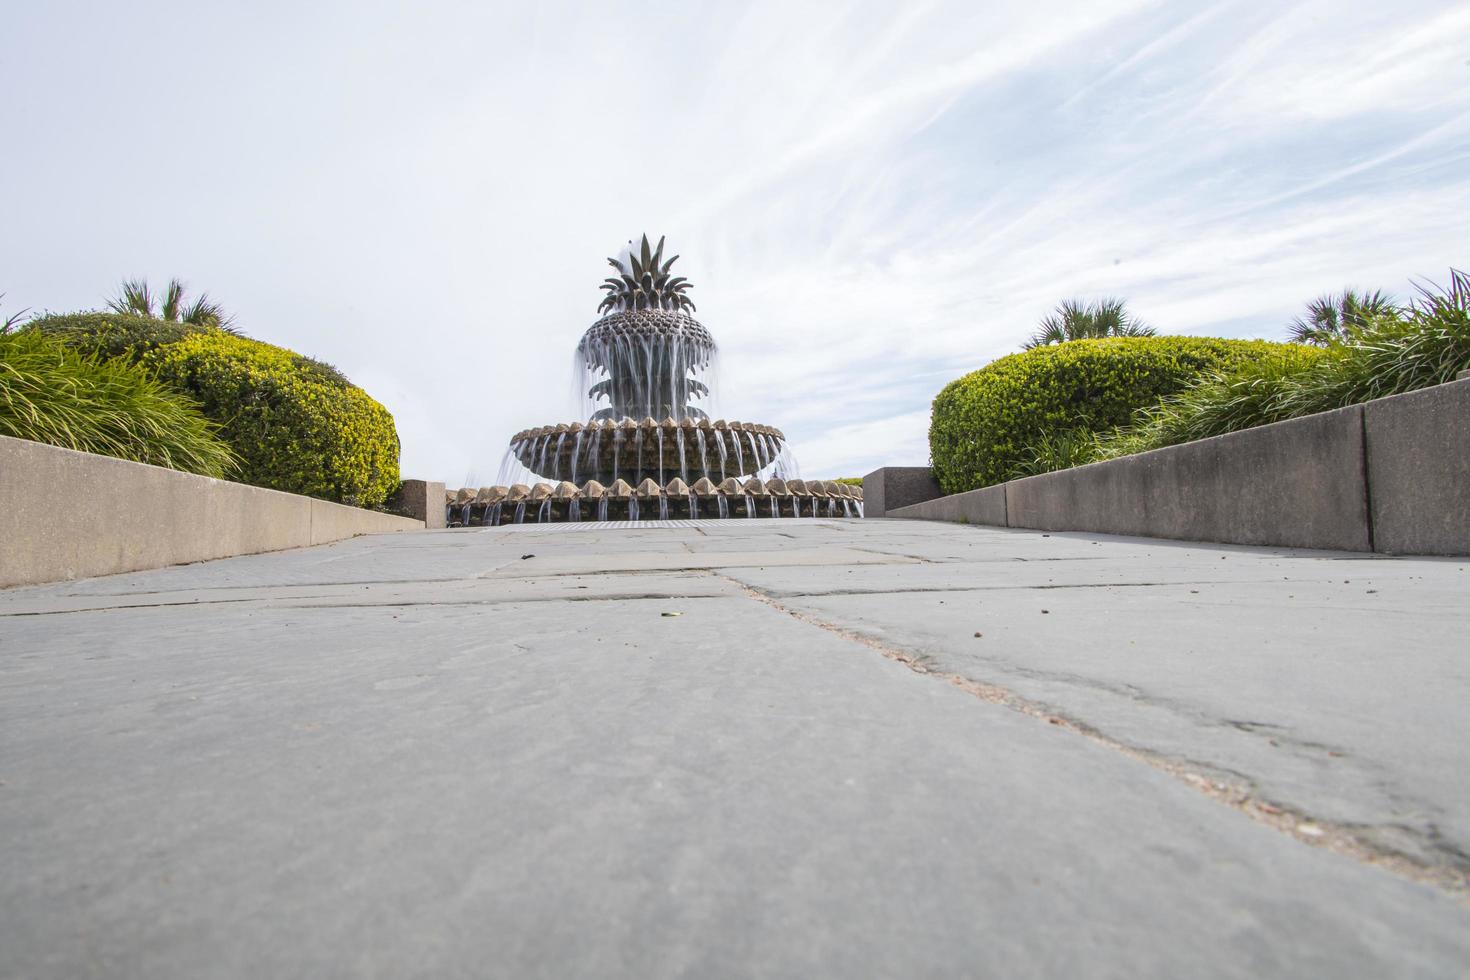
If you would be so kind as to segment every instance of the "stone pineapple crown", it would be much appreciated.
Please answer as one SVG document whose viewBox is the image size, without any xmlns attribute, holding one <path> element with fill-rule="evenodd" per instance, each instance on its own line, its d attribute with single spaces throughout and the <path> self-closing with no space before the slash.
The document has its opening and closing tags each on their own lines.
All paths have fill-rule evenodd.
<svg viewBox="0 0 1470 980">
<path fill-rule="evenodd" d="M 607 262 L 618 271 L 618 277 L 608 277 L 600 287 L 607 292 L 598 309 L 598 313 L 645 310 L 694 311 L 696 307 L 685 294 L 691 285 L 685 277 L 671 277 L 670 270 L 679 255 L 663 260 L 665 240 L 661 235 L 656 247 L 651 247 L 648 237 L 643 234 L 640 248 L 630 250 L 626 263 L 610 256 Z"/>
</svg>

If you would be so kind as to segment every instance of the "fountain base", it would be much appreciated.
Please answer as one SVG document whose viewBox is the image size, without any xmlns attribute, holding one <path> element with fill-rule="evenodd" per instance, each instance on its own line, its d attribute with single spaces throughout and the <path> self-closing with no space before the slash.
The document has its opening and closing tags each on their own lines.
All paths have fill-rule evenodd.
<svg viewBox="0 0 1470 980">
<path fill-rule="evenodd" d="M 645 521 L 776 518 L 857 518 L 862 516 L 862 488 L 830 481 L 768 480 L 751 479 L 742 483 L 730 477 L 717 486 L 704 477 L 691 486 L 676 478 L 663 485 L 648 479 L 635 488 L 621 479 L 606 487 L 593 480 L 579 487 L 571 483 L 499 486 L 446 492 L 446 524 L 451 527 L 487 527 L 513 524 L 597 521 Z"/>
</svg>

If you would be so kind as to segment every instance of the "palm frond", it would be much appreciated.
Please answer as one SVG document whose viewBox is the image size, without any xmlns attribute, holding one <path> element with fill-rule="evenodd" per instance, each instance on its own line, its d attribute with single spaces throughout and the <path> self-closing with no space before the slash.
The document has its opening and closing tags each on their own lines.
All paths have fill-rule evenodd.
<svg viewBox="0 0 1470 980">
<path fill-rule="evenodd" d="M 145 279 L 132 279 L 123 281 L 119 296 L 107 301 L 108 308 L 117 313 L 130 314 L 152 318 L 156 318 L 154 298 Z"/>
<path fill-rule="evenodd" d="M 1344 342 L 1354 333 L 1360 331 L 1381 320 L 1401 318 L 1403 312 L 1390 296 L 1379 290 L 1362 294 L 1348 287 L 1341 294 L 1321 296 L 1308 303 L 1305 314 L 1294 319 L 1287 330 L 1293 342 L 1323 346 Z"/>
<path fill-rule="evenodd" d="M 1036 333 L 1023 345 L 1025 349 L 1083 339 L 1117 337 L 1153 336 L 1157 332 L 1128 313 L 1124 300 L 1108 298 L 1093 304 L 1074 299 L 1061 302 L 1053 313 L 1042 320 Z"/>
<path fill-rule="evenodd" d="M 203 293 L 191 304 L 180 312 L 178 319 L 182 322 L 200 326 L 207 326 L 222 329 L 229 329 L 232 319 L 219 303 L 210 300 L 207 293 Z"/>
<path fill-rule="evenodd" d="M 180 322 L 185 290 L 184 284 L 178 278 L 171 278 L 168 283 L 165 291 L 160 310 L 160 318 L 172 322 Z"/>
</svg>

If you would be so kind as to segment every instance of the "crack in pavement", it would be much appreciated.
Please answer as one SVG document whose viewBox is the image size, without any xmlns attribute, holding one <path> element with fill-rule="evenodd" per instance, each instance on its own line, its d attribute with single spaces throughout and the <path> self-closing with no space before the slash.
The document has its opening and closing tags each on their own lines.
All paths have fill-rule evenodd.
<svg viewBox="0 0 1470 980">
<path fill-rule="evenodd" d="M 986 703 L 997 705 L 1061 728 L 1175 778 L 1199 792 L 1307 845 L 1322 848 L 1442 891 L 1463 905 L 1470 906 L 1470 857 L 1432 831 L 1428 835 L 1400 825 L 1393 827 L 1423 844 L 1431 852 L 1446 855 L 1452 863 L 1432 865 L 1373 840 L 1374 826 L 1326 821 L 1286 805 L 1260 798 L 1252 781 L 1245 775 L 1122 742 L 1089 724 L 1053 710 L 1048 706 L 1003 687 L 934 668 L 930 659 L 889 644 L 877 638 L 783 604 L 779 598 L 727 576 L 711 573 L 737 586 L 749 598 L 804 623 L 866 647 L 920 675 L 938 679 Z"/>
</svg>

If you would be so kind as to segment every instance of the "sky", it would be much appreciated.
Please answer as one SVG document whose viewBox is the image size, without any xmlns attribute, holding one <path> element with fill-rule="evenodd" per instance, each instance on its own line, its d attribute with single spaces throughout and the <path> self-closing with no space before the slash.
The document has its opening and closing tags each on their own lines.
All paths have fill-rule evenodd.
<svg viewBox="0 0 1470 980">
<path fill-rule="evenodd" d="M 1451 2 L 910 2 L 378 3 L 45 3 L 9 7 L 3 18 L 7 91 L 0 98 L 0 312 L 97 309 L 126 277 L 179 278 L 224 304 L 245 333 L 334 363 L 394 413 L 403 444 L 403 475 L 468 486 L 493 482 L 510 436 L 520 429 L 575 420 L 572 349 L 595 317 L 606 260 L 633 235 L 667 235 L 703 321 L 721 345 L 718 414 L 783 429 L 806 478 L 861 475 L 883 465 L 925 465 L 930 402 L 944 384 L 1016 349 L 1061 299 L 1116 296 L 1161 333 L 1278 339 L 1310 298 L 1351 285 L 1404 296 L 1470 262 L 1470 6 Z"/>
</svg>

